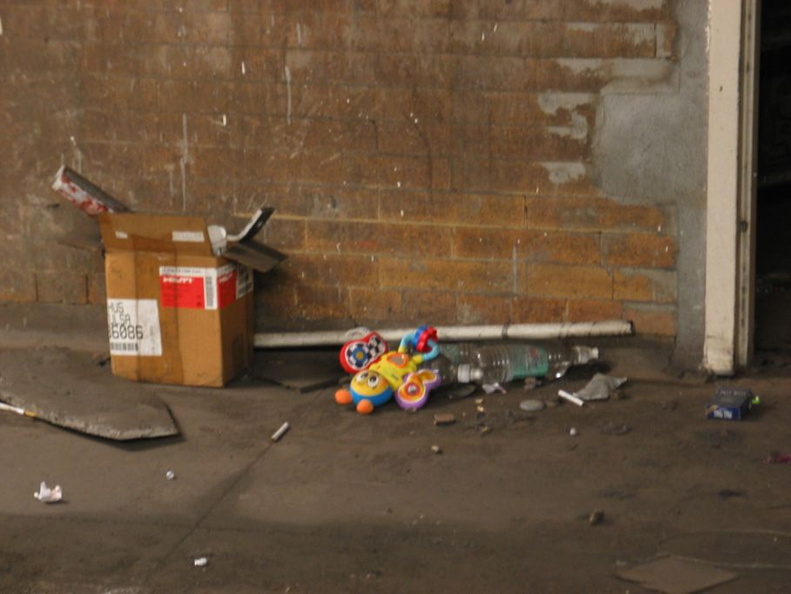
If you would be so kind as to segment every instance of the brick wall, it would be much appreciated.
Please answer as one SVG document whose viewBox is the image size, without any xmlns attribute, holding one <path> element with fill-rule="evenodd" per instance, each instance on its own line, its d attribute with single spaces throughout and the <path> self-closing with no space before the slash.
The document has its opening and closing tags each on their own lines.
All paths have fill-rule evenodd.
<svg viewBox="0 0 791 594">
<path fill-rule="evenodd" d="M 632 319 L 640 332 L 672 336 L 676 331 L 676 210 L 671 201 L 652 204 L 602 194 L 596 187 L 594 153 L 598 106 L 604 89 L 620 84 L 652 84 L 673 78 L 675 25 L 669 0 L 57 0 L 0 0 L 0 67 L 5 79 L 0 91 L 7 135 L 0 147 L 0 226 L 6 237 L 0 299 L 82 303 L 103 301 L 102 256 L 58 245 L 58 236 L 93 224 L 48 189 L 56 169 L 65 162 L 136 210 L 195 213 L 235 229 L 260 205 L 273 205 L 277 212 L 265 229 L 265 240 L 290 256 L 278 271 L 258 279 L 260 326 L 281 328 L 358 323 L 378 325 L 513 323 Z"/>
</svg>

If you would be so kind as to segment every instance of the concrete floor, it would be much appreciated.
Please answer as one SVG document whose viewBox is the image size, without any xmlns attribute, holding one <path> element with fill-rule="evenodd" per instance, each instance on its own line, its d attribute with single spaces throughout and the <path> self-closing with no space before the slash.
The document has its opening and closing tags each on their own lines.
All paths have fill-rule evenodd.
<svg viewBox="0 0 791 594">
<path fill-rule="evenodd" d="M 390 404 L 366 417 L 335 405 L 332 387 L 302 392 L 260 379 L 288 368 L 322 376 L 336 368 L 334 350 L 259 352 L 256 372 L 221 390 L 144 384 L 142 389 L 166 402 L 179 426 L 181 436 L 120 443 L 89 436 L 10 413 L 0 413 L 0 592 L 40 594 L 102 594 L 304 592 L 654 592 L 617 574 L 662 555 L 691 564 L 692 568 L 720 568 L 735 578 L 707 591 L 724 593 L 791 592 L 791 466 L 765 462 L 772 452 L 791 453 L 791 368 L 782 356 L 767 353 L 750 372 L 732 379 L 708 379 L 696 374 L 680 376 L 667 370 L 668 345 L 626 338 L 579 341 L 599 346 L 610 373 L 629 377 L 618 398 L 578 408 L 567 403 L 529 415 L 518 408 L 523 398 L 552 398 L 560 387 L 574 392 L 588 382 L 592 369 L 580 369 L 561 380 L 529 391 L 521 384 L 509 386 L 508 393 L 451 400 L 439 394 L 423 410 L 411 415 Z M 103 313 L 97 309 L 8 305 L 0 307 L 0 352 L 54 345 L 89 351 L 105 349 Z M 704 420 L 703 408 L 719 384 L 751 387 L 763 401 L 743 422 Z M 63 486 L 64 502 L 48 505 L 32 497 L 41 481 Z M 458 420 L 451 426 L 435 426 L 433 414 L 450 412 Z M 291 430 L 276 444 L 268 438 L 286 420 Z M 592 513 L 601 512 L 601 521 L 591 526 Z"/>
</svg>

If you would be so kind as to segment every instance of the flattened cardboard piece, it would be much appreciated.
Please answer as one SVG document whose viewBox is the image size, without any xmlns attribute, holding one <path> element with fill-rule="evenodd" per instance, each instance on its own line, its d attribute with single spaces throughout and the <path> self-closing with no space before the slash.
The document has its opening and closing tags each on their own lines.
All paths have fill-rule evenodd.
<svg viewBox="0 0 791 594">
<path fill-rule="evenodd" d="M 244 228 L 237 234 L 228 236 L 228 240 L 234 242 L 244 242 L 253 238 L 263 227 L 274 212 L 274 208 L 270 207 L 263 207 L 256 212 Z"/>
<path fill-rule="evenodd" d="M 0 358 L 0 400 L 25 410 L 27 415 L 43 420 L 55 425 L 90 435 L 119 441 L 179 435 L 179 431 L 167 405 L 148 390 L 137 384 L 126 382 L 112 376 L 106 367 L 88 353 L 62 348 L 45 347 L 34 349 L 3 349 Z"/>
<path fill-rule="evenodd" d="M 223 255 L 228 259 L 250 267 L 259 272 L 265 273 L 272 269 L 288 257 L 275 249 L 254 241 L 249 240 L 243 242 L 232 244 Z"/>
<path fill-rule="evenodd" d="M 249 374 L 258 379 L 275 383 L 300 393 L 304 393 L 333 386 L 337 386 L 349 376 L 339 369 L 337 353 L 334 349 L 292 349 L 292 350 L 257 352 Z"/>
<path fill-rule="evenodd" d="M 630 569 L 617 572 L 618 577 L 625 580 L 638 583 L 643 587 L 668 594 L 693 594 L 738 578 L 737 574 L 704 564 L 688 561 L 674 557 L 661 557 Z"/>
</svg>

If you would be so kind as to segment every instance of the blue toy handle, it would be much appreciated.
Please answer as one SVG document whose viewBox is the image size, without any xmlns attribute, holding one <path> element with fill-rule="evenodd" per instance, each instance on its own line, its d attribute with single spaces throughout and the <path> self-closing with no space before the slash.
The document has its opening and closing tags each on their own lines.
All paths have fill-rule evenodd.
<svg viewBox="0 0 791 594">
<path fill-rule="evenodd" d="M 436 358 L 440 353 L 440 347 L 438 343 L 436 329 L 427 325 L 422 325 L 413 332 L 407 334 L 403 337 L 399 346 L 399 352 L 404 352 L 411 351 L 420 353 L 425 361 Z"/>
<path fill-rule="evenodd" d="M 428 345 L 431 346 L 431 350 L 423 354 L 424 360 L 428 361 L 433 359 L 437 357 L 440 353 L 440 347 L 438 343 L 433 339 L 429 339 L 427 342 Z"/>
</svg>

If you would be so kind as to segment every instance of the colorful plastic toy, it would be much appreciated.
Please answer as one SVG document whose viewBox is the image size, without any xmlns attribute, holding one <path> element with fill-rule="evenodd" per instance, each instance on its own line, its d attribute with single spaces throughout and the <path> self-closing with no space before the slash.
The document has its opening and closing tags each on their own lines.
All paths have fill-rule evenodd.
<svg viewBox="0 0 791 594">
<path fill-rule="evenodd" d="M 441 378 L 435 371 L 428 369 L 420 369 L 407 375 L 395 394 L 396 401 L 401 408 L 410 411 L 415 411 L 423 407 L 428 400 L 430 392 L 441 384 Z"/>
<path fill-rule="evenodd" d="M 438 342 L 436 329 L 430 326 L 424 325 L 419 327 L 413 332 L 403 337 L 399 346 L 399 352 L 417 352 L 423 354 L 424 360 L 428 361 L 437 357 L 441 351 Z"/>
<path fill-rule="evenodd" d="M 361 338 L 350 341 L 344 344 L 339 355 L 340 364 L 346 372 L 353 374 L 366 369 L 380 357 L 388 351 L 388 344 L 377 332 L 370 332 Z"/>
<path fill-rule="evenodd" d="M 354 404 L 357 411 L 362 414 L 368 414 L 395 396 L 397 403 L 406 410 L 417 410 L 426 403 L 430 391 L 440 384 L 440 378 L 434 371 L 418 368 L 423 362 L 434 358 L 440 353 L 436 338 L 436 330 L 430 327 L 422 326 L 402 339 L 397 351 L 378 354 L 382 339 L 377 333 L 371 333 L 359 341 L 351 341 L 342 347 L 340 356 L 341 364 L 347 370 L 361 367 L 353 377 L 348 389 L 338 390 L 335 395 L 336 402 L 343 405 Z"/>
</svg>

